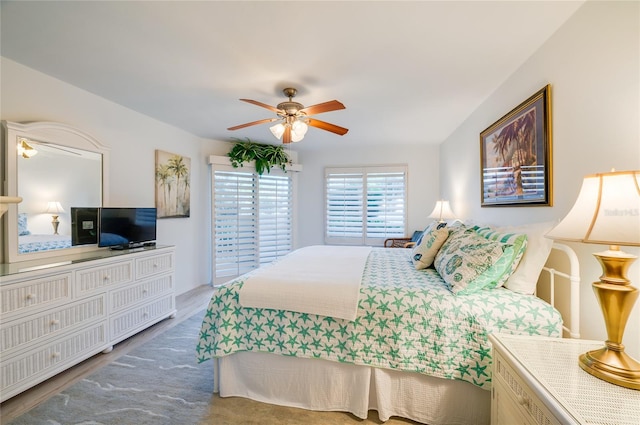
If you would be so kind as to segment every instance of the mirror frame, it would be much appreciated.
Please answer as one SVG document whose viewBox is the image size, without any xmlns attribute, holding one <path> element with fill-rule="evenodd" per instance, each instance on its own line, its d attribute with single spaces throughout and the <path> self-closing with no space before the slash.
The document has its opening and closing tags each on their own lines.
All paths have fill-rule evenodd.
<svg viewBox="0 0 640 425">
<path fill-rule="evenodd" d="M 5 182 L 5 196 L 20 196 L 17 189 L 19 176 L 17 174 L 17 148 L 18 140 L 22 138 L 36 142 L 47 143 L 89 151 L 100 154 L 102 158 L 102 170 L 101 206 L 108 205 L 108 189 L 109 149 L 100 143 L 97 139 L 85 132 L 76 128 L 65 124 L 52 122 L 41 122 L 19 123 L 2 121 L 5 150 L 4 178 Z M 68 248 L 20 254 L 18 248 L 18 204 L 10 204 L 4 218 L 4 232 L 7 237 L 4 238 L 4 261 L 10 263 L 55 257 L 98 249 L 96 245 L 86 245 Z"/>
</svg>

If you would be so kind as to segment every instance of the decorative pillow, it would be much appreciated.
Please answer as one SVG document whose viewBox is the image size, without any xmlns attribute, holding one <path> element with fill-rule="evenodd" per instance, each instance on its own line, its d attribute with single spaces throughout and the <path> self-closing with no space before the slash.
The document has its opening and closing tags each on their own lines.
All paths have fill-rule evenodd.
<svg viewBox="0 0 640 425">
<path fill-rule="evenodd" d="M 495 287 L 496 283 L 510 266 L 514 250 L 513 245 L 485 238 L 477 233 L 471 228 L 462 228 L 452 232 L 437 254 L 434 263 L 436 269 L 453 293 L 458 295 L 475 293 L 483 289 Z"/>
<path fill-rule="evenodd" d="M 19 213 L 18 218 L 18 235 L 21 236 L 29 235 L 31 234 L 27 226 L 27 220 L 28 216 L 27 213 Z"/>
<path fill-rule="evenodd" d="M 435 221 L 427 225 L 427 226 L 424 231 L 422 231 L 420 236 L 419 237 L 416 242 L 416 246 L 417 246 L 421 243 L 422 239 L 422 237 L 430 232 L 430 231 L 443 228 L 447 226 L 447 222 L 440 223 L 436 221 Z"/>
<path fill-rule="evenodd" d="M 445 228 L 434 228 L 422 236 L 421 242 L 412 250 L 412 261 L 416 270 L 424 269 L 432 265 L 436 255 L 440 248 L 444 243 L 449 235 L 449 230 Z"/>
<path fill-rule="evenodd" d="M 553 241 L 544 235 L 555 226 L 558 222 L 543 222 L 541 223 L 534 223 L 518 226 L 503 227 L 495 228 L 499 231 L 504 232 L 523 233 L 527 235 L 527 247 L 519 265 L 511 276 L 507 280 L 504 284 L 504 287 L 518 293 L 531 295 L 535 293 L 537 282 L 543 267 L 552 249 Z"/>
<path fill-rule="evenodd" d="M 503 286 L 507 280 L 517 268 L 524 254 L 527 247 L 528 241 L 527 235 L 523 233 L 507 232 L 489 227 L 485 227 L 473 226 L 472 229 L 474 230 L 480 235 L 490 240 L 498 241 L 504 243 L 513 245 L 513 250 L 511 258 L 506 258 L 503 260 L 509 263 L 503 275 L 498 277 L 495 287 Z"/>
</svg>

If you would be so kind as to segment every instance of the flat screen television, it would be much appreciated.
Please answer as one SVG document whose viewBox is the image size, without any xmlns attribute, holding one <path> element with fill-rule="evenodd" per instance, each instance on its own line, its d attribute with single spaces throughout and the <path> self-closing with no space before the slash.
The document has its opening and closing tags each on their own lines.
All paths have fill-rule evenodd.
<svg viewBox="0 0 640 425">
<path fill-rule="evenodd" d="M 113 249 L 124 249 L 137 247 L 154 243 L 156 239 L 156 208 L 127 208 L 105 207 L 99 209 L 99 226 L 98 247 L 109 247 Z"/>
</svg>

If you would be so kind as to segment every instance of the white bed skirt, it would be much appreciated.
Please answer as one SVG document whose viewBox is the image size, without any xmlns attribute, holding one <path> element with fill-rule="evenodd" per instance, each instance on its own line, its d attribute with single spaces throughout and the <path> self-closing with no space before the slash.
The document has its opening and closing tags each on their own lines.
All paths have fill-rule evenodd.
<svg viewBox="0 0 640 425">
<path fill-rule="evenodd" d="M 393 415 L 432 425 L 486 425 L 490 423 L 490 391 L 478 388 L 467 382 L 430 377 L 416 373 L 403 372 L 334 362 L 324 360 L 280 356 L 276 354 L 240 352 L 217 360 L 215 375 L 215 390 L 223 397 L 237 396 L 271 404 L 321 411 L 339 411 L 348 412 L 365 420 L 369 410 L 377 410 L 380 421 L 386 421 Z"/>
</svg>

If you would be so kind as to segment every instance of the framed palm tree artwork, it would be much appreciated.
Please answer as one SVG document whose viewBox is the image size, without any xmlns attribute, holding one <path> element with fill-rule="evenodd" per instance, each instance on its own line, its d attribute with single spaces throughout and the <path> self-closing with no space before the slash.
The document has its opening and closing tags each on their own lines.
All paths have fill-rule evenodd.
<svg viewBox="0 0 640 425">
<path fill-rule="evenodd" d="M 550 113 L 550 85 L 547 85 L 519 105 L 485 130 L 480 134 L 481 184 L 481 207 L 501 206 L 552 206 L 552 153 Z"/>
<path fill-rule="evenodd" d="M 158 218 L 190 217 L 190 172 L 191 174 L 190 158 L 156 149 L 155 180 L 155 200 Z"/>
</svg>

